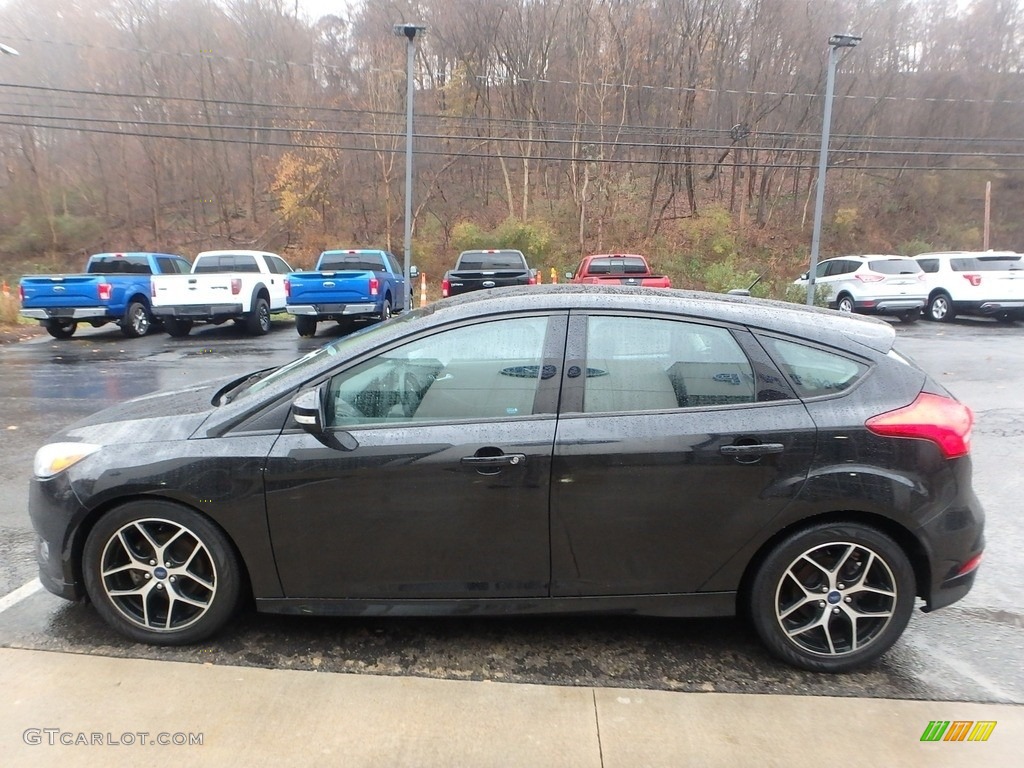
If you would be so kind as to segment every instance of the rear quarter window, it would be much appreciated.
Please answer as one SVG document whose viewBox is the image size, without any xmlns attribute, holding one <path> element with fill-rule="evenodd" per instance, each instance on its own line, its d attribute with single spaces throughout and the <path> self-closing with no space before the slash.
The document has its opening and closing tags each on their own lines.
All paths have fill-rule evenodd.
<svg viewBox="0 0 1024 768">
<path fill-rule="evenodd" d="M 863 377 L 870 368 L 865 364 L 840 354 L 790 341 L 768 337 L 761 339 L 779 366 L 790 379 L 800 397 L 812 397 L 838 393 L 847 390 Z"/>
</svg>

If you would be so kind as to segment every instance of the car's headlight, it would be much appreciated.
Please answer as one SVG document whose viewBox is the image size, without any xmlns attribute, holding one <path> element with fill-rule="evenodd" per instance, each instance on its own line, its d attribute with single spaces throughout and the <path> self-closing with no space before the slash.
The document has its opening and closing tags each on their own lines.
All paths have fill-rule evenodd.
<svg viewBox="0 0 1024 768">
<path fill-rule="evenodd" d="M 34 461 L 33 470 L 36 477 L 43 478 L 49 478 L 61 472 L 100 449 L 98 445 L 80 442 L 62 442 L 45 445 L 36 452 Z"/>
</svg>

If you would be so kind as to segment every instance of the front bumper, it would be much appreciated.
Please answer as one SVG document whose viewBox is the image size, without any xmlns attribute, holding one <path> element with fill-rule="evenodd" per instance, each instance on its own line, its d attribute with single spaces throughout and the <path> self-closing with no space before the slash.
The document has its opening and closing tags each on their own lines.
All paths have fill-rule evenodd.
<svg viewBox="0 0 1024 768">
<path fill-rule="evenodd" d="M 36 556 L 40 581 L 47 590 L 56 595 L 69 600 L 77 600 L 86 596 L 77 565 L 81 542 L 76 540 L 75 533 L 85 518 L 86 512 L 71 487 L 66 471 L 54 477 L 46 479 L 33 478 L 30 482 L 28 507 L 31 521 L 37 535 Z"/>
<path fill-rule="evenodd" d="M 381 308 L 375 303 L 355 303 L 353 304 L 312 304 L 294 305 L 290 304 L 286 306 L 287 312 L 294 315 L 321 317 L 334 316 L 347 316 L 379 313 Z"/>
<path fill-rule="evenodd" d="M 218 316 L 234 316 L 244 314 L 242 303 L 229 304 L 183 305 L 153 306 L 152 313 L 156 316 L 163 317 L 167 316 L 179 318 L 194 319 L 200 319 Z"/>
<path fill-rule="evenodd" d="M 103 307 L 69 308 L 56 307 L 43 309 L 20 309 L 20 314 L 25 317 L 43 321 L 52 319 L 67 320 L 106 318 L 110 316 L 110 309 Z"/>
</svg>

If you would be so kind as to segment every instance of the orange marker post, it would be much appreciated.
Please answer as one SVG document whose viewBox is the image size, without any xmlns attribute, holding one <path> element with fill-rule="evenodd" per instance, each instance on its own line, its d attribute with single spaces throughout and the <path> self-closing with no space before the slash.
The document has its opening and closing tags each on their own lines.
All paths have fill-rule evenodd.
<svg viewBox="0 0 1024 768">
<path fill-rule="evenodd" d="M 426 285 L 426 274 L 421 272 L 420 291 L 420 307 L 425 306 L 427 302 Z"/>
<path fill-rule="evenodd" d="M 555 267 L 551 267 L 550 272 L 551 283 L 557 283 L 558 279 L 557 272 Z"/>
</svg>

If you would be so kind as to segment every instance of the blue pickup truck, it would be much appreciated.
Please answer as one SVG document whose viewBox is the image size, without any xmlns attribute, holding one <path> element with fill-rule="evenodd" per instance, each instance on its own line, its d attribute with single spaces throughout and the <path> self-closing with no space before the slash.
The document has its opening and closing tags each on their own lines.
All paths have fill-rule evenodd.
<svg viewBox="0 0 1024 768">
<path fill-rule="evenodd" d="M 324 320 L 335 320 L 343 329 L 350 329 L 357 319 L 387 320 L 393 312 L 403 312 L 410 304 L 410 293 L 398 262 L 390 252 L 377 249 L 327 250 L 319 256 L 314 272 L 292 272 L 286 281 L 287 311 L 295 316 L 297 330 L 300 336 L 311 337 L 315 335 L 318 322 Z"/>
<path fill-rule="evenodd" d="M 131 339 L 148 333 L 154 322 L 150 307 L 151 275 L 156 274 L 180 274 L 190 272 L 190 263 L 179 255 L 145 252 L 97 253 L 90 257 L 83 274 L 63 275 L 35 275 L 22 277 L 20 283 L 21 315 L 38 320 L 51 336 L 58 339 L 68 339 L 74 334 L 80 320 L 96 327 L 112 322 L 120 326 L 123 334 Z"/>
</svg>

